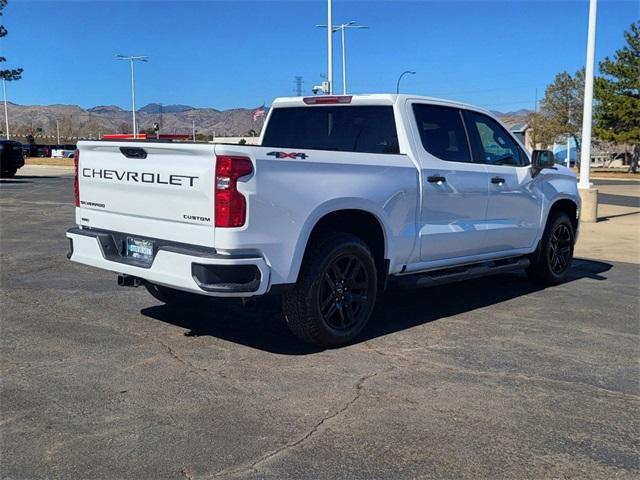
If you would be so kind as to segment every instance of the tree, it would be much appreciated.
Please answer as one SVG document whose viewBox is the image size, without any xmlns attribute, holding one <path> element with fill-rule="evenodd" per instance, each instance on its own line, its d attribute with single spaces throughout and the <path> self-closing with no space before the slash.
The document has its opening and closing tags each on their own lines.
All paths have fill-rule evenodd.
<svg viewBox="0 0 640 480">
<path fill-rule="evenodd" d="M 18 80 L 21 78 L 23 70 L 21 67 L 16 69 L 0 69 L 0 79 L 3 79 L 7 81 Z M 0 38 L 5 37 L 8 33 L 7 29 L 2 25 L 0 25 Z M 2 16 L 2 10 L 6 7 L 8 0 L 0 0 L 0 16 Z M 0 57 L 0 63 L 6 62 L 6 58 L 1 56 Z"/>
<path fill-rule="evenodd" d="M 595 112 L 595 119 L 594 132 L 599 138 L 617 143 L 636 145 L 640 143 L 640 20 L 632 23 L 629 30 L 624 33 L 627 45 L 615 52 L 613 58 L 606 57 L 599 65 L 602 76 L 595 79 L 595 95 L 597 102 Z"/>
<path fill-rule="evenodd" d="M 582 121 L 584 90 L 584 70 L 579 70 L 573 77 L 566 71 L 556 75 L 553 83 L 547 86 L 544 97 L 540 104 L 540 111 L 529 115 L 528 123 L 533 126 L 533 144 L 541 143 L 545 145 L 552 145 L 559 136 L 571 136 L 579 147 L 579 134 L 581 130 Z"/>
</svg>

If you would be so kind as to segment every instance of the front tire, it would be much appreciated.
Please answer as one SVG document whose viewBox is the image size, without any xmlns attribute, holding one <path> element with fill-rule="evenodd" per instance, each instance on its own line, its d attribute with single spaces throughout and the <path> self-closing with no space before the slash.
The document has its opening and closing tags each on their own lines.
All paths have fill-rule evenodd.
<svg viewBox="0 0 640 480">
<path fill-rule="evenodd" d="M 187 292 L 147 282 L 144 285 L 149 293 L 158 300 L 168 305 L 184 307 L 194 307 L 199 305 L 208 299 L 205 296 Z"/>
<path fill-rule="evenodd" d="M 283 309 L 288 326 L 297 337 L 306 342 L 322 347 L 336 347 L 350 342 L 362 331 L 368 322 L 374 307 L 377 293 L 377 274 L 374 259 L 368 246 L 356 236 L 342 233 L 325 234 L 312 243 L 307 252 L 295 287 L 283 294 Z"/>
<path fill-rule="evenodd" d="M 573 225 L 568 215 L 560 210 L 551 213 L 537 251 L 531 257 L 531 264 L 527 269 L 527 274 L 532 280 L 546 284 L 553 285 L 562 283 L 565 279 L 573 257 L 575 238 L 575 233 Z"/>
<path fill-rule="evenodd" d="M 10 178 L 14 177 L 17 172 L 17 169 L 9 169 L 11 170 L 7 170 L 0 172 L 0 178 Z"/>
</svg>

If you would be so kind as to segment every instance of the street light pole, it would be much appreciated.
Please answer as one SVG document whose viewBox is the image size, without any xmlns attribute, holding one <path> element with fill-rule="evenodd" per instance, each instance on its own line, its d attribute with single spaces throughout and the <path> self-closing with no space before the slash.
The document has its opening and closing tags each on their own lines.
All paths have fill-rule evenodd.
<svg viewBox="0 0 640 480">
<path fill-rule="evenodd" d="M 346 76 L 346 64 L 345 29 L 345 24 L 341 24 L 341 36 L 342 58 L 342 77 L 343 95 L 346 95 L 347 91 Z M 349 22 L 352 23 L 354 22 Z"/>
<path fill-rule="evenodd" d="M 342 77 L 343 95 L 347 95 L 347 87 L 346 60 L 346 51 L 345 30 L 349 28 L 365 29 L 370 27 L 363 25 L 356 25 L 354 20 L 347 23 L 343 23 L 339 25 L 332 25 L 331 33 L 336 33 L 339 29 L 341 32 L 342 62 Z M 316 27 L 326 28 L 328 25 L 316 25 Z M 333 87 L 331 87 L 330 91 L 333 92 Z"/>
<path fill-rule="evenodd" d="M 130 62 L 131 78 L 132 109 L 133 134 L 133 138 L 136 139 L 138 134 L 137 129 L 136 120 L 135 97 L 135 83 L 134 62 L 139 61 L 148 62 L 148 56 L 132 56 L 116 55 L 116 58 L 120 60 L 127 60 Z"/>
<path fill-rule="evenodd" d="M 136 115 L 135 100 L 135 96 L 134 63 L 133 59 L 130 60 L 131 74 L 131 83 L 132 105 L 132 118 L 134 140 L 135 138 L 136 140 L 138 131 L 136 123 Z"/>
<path fill-rule="evenodd" d="M 405 74 L 409 74 L 413 75 L 417 73 L 414 71 L 410 71 L 406 70 L 408 71 L 404 71 L 399 77 L 397 81 L 397 85 L 396 92 L 398 95 L 399 93 L 400 84 L 401 80 Z"/>
<path fill-rule="evenodd" d="M 7 79 L 3 78 L 3 83 L 4 105 L 5 117 L 6 131 L 6 135 L 8 141 L 10 138 L 9 126 L 8 115 L 7 96 L 6 93 L 6 80 Z"/>
<path fill-rule="evenodd" d="M 60 136 L 59 123 L 58 119 L 56 119 L 56 123 L 57 139 L 57 143 L 59 146 L 60 142 Z"/>
<path fill-rule="evenodd" d="M 590 181 L 591 147 L 592 119 L 594 70 L 597 6 L 597 0 L 590 0 L 588 27 L 588 37 L 585 70 L 585 82 L 583 116 L 580 167 L 580 178 L 578 186 L 582 201 L 581 217 L 582 221 L 589 222 L 597 222 L 598 189 L 592 188 Z"/>
<path fill-rule="evenodd" d="M 333 39 L 333 32 L 331 26 L 333 25 L 332 16 L 332 0 L 327 0 L 327 25 L 331 27 L 327 27 L 328 60 L 328 68 L 327 72 L 328 76 L 328 94 L 331 95 L 333 94 L 333 45 L 332 47 Z"/>
</svg>

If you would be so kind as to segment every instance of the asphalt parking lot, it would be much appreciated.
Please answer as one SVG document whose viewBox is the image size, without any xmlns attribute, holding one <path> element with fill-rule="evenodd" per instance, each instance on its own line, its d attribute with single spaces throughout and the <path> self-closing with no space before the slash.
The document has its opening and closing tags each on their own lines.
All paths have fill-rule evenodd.
<svg viewBox="0 0 640 480">
<path fill-rule="evenodd" d="M 0 460 L 2 478 L 111 479 L 318 478 L 584 479 L 637 478 L 640 473 L 640 340 L 639 264 L 589 259 L 576 260 L 567 284 L 540 290 L 519 273 L 420 291 L 390 292 L 380 299 L 373 322 L 359 342 L 346 348 L 322 351 L 298 343 L 286 328 L 275 300 L 260 301 L 252 308 L 214 301 L 199 309 L 180 310 L 161 305 L 143 290 L 117 287 L 114 275 L 68 262 L 65 230 L 73 224 L 73 180 L 68 169 L 27 169 L 0 184 L 1 335 Z"/>
</svg>

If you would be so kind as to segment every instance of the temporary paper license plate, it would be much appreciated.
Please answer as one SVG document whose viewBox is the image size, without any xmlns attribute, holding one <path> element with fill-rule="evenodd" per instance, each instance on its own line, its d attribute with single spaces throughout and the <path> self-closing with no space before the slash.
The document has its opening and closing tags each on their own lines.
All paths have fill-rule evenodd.
<svg viewBox="0 0 640 480">
<path fill-rule="evenodd" d="M 146 263 L 151 263 L 153 258 L 153 242 L 149 240 L 145 240 L 132 237 L 127 237 L 127 248 L 126 253 L 128 257 L 133 258 Z"/>
</svg>

